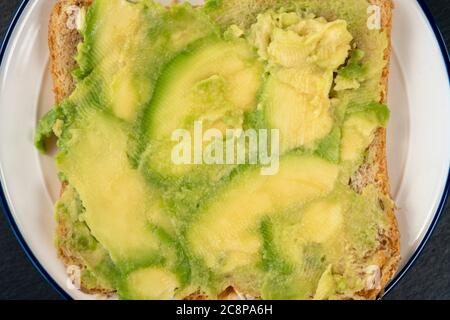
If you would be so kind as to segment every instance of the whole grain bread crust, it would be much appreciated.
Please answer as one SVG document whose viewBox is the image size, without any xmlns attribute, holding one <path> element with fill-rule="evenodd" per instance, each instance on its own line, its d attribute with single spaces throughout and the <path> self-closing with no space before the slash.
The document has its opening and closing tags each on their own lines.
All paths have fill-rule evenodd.
<svg viewBox="0 0 450 320">
<path fill-rule="evenodd" d="M 381 246 L 376 254 L 377 260 L 381 270 L 381 288 L 361 292 L 361 296 L 368 299 L 374 299 L 381 294 L 385 287 L 394 276 L 397 271 L 400 260 L 400 237 L 397 220 L 395 214 L 395 207 L 387 208 L 386 213 L 389 223 L 389 227 L 387 233 L 379 235 Z M 386 152 L 386 128 L 379 128 L 369 149 L 369 154 L 368 159 L 374 159 L 370 162 L 367 162 L 363 164 L 356 174 L 355 179 L 352 179 L 352 186 L 357 189 L 363 185 L 373 184 L 377 186 L 381 193 L 391 197 Z M 394 6 L 391 0 L 370 0 L 370 3 L 377 5 L 381 8 L 381 20 L 382 29 L 387 33 L 389 41 L 383 57 L 387 62 L 382 74 L 380 81 L 381 93 L 380 103 L 387 103 L 389 74 L 390 66 L 390 59 L 392 48 L 391 42 L 392 22 L 392 13 Z"/>
<path fill-rule="evenodd" d="M 76 66 L 75 57 L 78 45 L 82 39 L 76 28 L 71 28 L 68 24 L 72 10 L 70 6 L 85 7 L 90 5 L 93 0 L 60 0 L 55 6 L 51 15 L 49 26 L 49 44 L 51 60 L 51 69 L 55 99 L 57 103 L 61 101 L 72 93 L 76 85 L 72 72 Z M 390 189 L 387 166 L 386 153 L 386 129 L 379 128 L 372 143 L 369 148 L 367 160 L 354 175 L 351 180 L 350 185 L 357 191 L 368 185 L 375 185 L 382 193 L 390 198 Z M 394 208 L 386 208 L 386 213 L 389 223 L 389 227 L 387 232 L 379 235 L 381 245 L 374 255 L 381 271 L 381 287 L 359 292 L 360 297 L 366 299 L 375 299 L 381 294 L 383 289 L 396 273 L 400 258 L 400 237 Z M 384 58 L 388 62 L 383 71 L 380 82 L 381 92 L 381 103 L 387 103 L 389 68 L 389 64 L 391 52 L 390 36 L 392 27 L 392 16 L 393 4 L 391 0 L 367 0 L 372 4 L 378 5 L 381 9 L 382 29 L 389 35 L 389 44 L 385 52 Z M 60 244 L 58 253 L 65 265 L 77 265 L 81 268 L 85 268 L 81 259 L 67 248 Z M 89 288 L 81 282 L 81 290 L 86 293 L 93 294 L 111 295 L 115 292 L 104 288 Z M 230 286 L 218 297 L 223 300 L 238 298 L 237 291 Z M 202 300 L 209 298 L 200 292 L 196 292 L 184 298 L 188 300 Z M 56 231 L 59 236 L 64 236 L 68 231 L 68 227 L 60 222 Z"/>
</svg>

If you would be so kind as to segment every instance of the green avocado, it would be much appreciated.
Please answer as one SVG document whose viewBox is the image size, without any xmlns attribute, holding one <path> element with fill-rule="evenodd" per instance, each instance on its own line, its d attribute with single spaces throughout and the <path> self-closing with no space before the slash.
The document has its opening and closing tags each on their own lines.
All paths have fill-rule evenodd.
<svg viewBox="0 0 450 320">
<path fill-rule="evenodd" d="M 210 34 L 216 33 L 216 29 L 207 17 L 188 5 L 173 6 L 168 10 L 152 1 L 97 0 L 88 10 L 82 32 L 84 40 L 79 49 L 77 57 L 79 68 L 75 70 L 75 74 L 79 80 L 85 79 L 77 88 L 72 96 L 74 100 L 85 99 L 93 95 L 102 107 L 109 106 L 117 117 L 133 122 L 137 118 L 144 105 L 148 103 L 153 93 L 155 83 L 162 67 L 177 53 L 193 42 Z M 90 96 L 85 90 L 95 90 Z"/>
<path fill-rule="evenodd" d="M 317 157 L 295 155 L 283 158 L 280 164 L 280 172 L 276 175 L 267 177 L 260 175 L 259 170 L 251 169 L 235 177 L 213 198 L 209 200 L 194 218 L 187 229 L 186 239 L 194 254 L 199 257 L 208 268 L 215 270 L 220 276 L 232 282 L 221 284 L 223 289 L 233 284 L 240 288 L 250 291 L 255 290 L 247 280 L 242 283 L 240 279 L 233 279 L 236 270 L 244 270 L 250 278 L 254 278 L 249 272 L 259 264 L 262 244 L 258 226 L 264 218 L 276 214 L 279 210 L 295 206 L 301 206 L 308 202 L 326 195 L 333 190 L 338 174 L 338 167 Z M 287 179 L 290 183 L 286 184 Z"/>
<path fill-rule="evenodd" d="M 146 109 L 143 118 L 143 135 L 140 142 L 149 145 L 144 155 L 145 170 L 158 173 L 163 177 L 180 176 L 192 170 L 195 165 L 174 165 L 170 160 L 171 152 L 176 143 L 171 139 L 175 130 L 186 130 L 193 133 L 195 121 L 202 121 L 204 130 L 211 129 L 219 130 L 225 137 L 226 129 L 243 129 L 244 115 L 256 108 L 257 95 L 262 81 L 262 64 L 256 60 L 256 56 L 250 45 L 242 39 L 225 41 L 217 37 L 210 37 L 198 41 L 174 58 L 164 70 L 157 84 L 154 96 L 150 104 Z"/>
<path fill-rule="evenodd" d="M 107 250 L 95 239 L 83 218 L 84 209 L 79 196 L 74 188 L 69 185 L 65 189 L 55 206 L 55 218 L 59 226 L 66 232 L 61 232 L 56 239 L 56 245 L 59 247 L 64 247 L 67 255 L 71 256 L 76 261 L 82 261 L 86 267 L 81 274 L 81 280 L 84 285 L 90 289 L 101 287 L 111 291 L 114 290 L 120 278 L 118 269 L 113 263 Z"/>
<path fill-rule="evenodd" d="M 103 288 L 116 291 L 121 299 L 180 299 L 199 291 L 215 299 L 230 286 L 247 295 L 269 299 L 318 299 L 353 298 L 365 288 L 364 271 L 377 263 L 366 256 L 379 245 L 378 233 L 387 228 L 384 208 L 391 201 L 373 187 L 366 187 L 358 194 L 348 186 L 348 179 L 360 166 L 377 129 L 387 125 L 389 113 L 388 107 L 379 103 L 381 95 L 379 80 L 385 63 L 384 52 L 389 39 L 383 31 L 369 31 L 366 26 L 367 0 L 306 0 L 290 1 L 208 0 L 204 6 L 194 7 L 186 3 L 164 7 L 150 0 L 94 0 L 84 16 L 81 33 L 83 37 L 76 58 L 78 66 L 73 73 L 78 83 L 73 93 L 44 116 L 37 128 L 34 145 L 44 153 L 49 139 L 55 135 L 59 151 L 56 160 L 60 176 L 66 187 L 55 209 L 58 225 L 65 232 L 57 232 L 56 243 L 83 265 L 82 282 L 85 288 Z M 201 147 L 200 158 L 184 151 Z M 265 176 L 269 159 L 276 170 Z M 203 131 L 196 137 L 199 122 Z M 173 159 L 182 153 L 183 162 Z M 179 139 L 189 141 L 182 147 Z"/>
</svg>

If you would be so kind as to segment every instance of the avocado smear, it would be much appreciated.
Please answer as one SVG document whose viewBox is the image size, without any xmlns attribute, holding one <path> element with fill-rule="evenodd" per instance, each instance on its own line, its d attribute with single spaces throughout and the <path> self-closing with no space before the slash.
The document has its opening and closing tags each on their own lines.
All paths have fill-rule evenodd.
<svg viewBox="0 0 450 320">
<path fill-rule="evenodd" d="M 82 28 L 83 43 L 79 47 L 74 75 L 78 81 L 75 91 L 40 121 L 35 138 L 36 147 L 43 152 L 49 137 L 56 136 L 59 150 L 56 160 L 61 179 L 66 186 L 55 208 L 58 225 L 56 244 L 73 263 L 84 266 L 81 278 L 86 289 L 103 288 L 116 291 L 121 299 L 180 299 L 197 291 L 214 299 L 230 286 L 250 297 L 268 299 L 333 299 L 358 298 L 358 293 L 366 288 L 366 280 L 377 261 L 368 254 L 379 248 L 378 234 L 387 228 L 385 211 L 393 202 L 370 185 L 357 193 L 347 183 L 362 163 L 377 129 L 387 125 L 389 109 L 380 103 L 380 75 L 386 62 L 383 56 L 388 37 L 383 31 L 368 31 L 365 25 L 367 1 L 354 0 L 351 5 L 341 0 L 319 1 L 271 1 L 270 7 L 262 3 L 235 8 L 242 0 L 209 0 L 202 8 L 180 3 L 166 8 L 152 1 L 95 0 L 85 13 Z M 193 130 L 193 123 L 200 120 L 209 128 L 224 132 L 228 129 L 278 129 L 280 133 L 280 171 L 274 176 L 261 176 L 260 165 L 238 164 L 176 166 L 170 157 L 173 146 L 170 136 L 175 129 Z"/>
</svg>

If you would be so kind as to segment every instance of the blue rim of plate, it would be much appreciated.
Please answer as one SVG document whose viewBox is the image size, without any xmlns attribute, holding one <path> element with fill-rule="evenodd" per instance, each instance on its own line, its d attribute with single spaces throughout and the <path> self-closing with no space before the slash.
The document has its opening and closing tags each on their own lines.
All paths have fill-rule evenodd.
<svg viewBox="0 0 450 320">
<path fill-rule="evenodd" d="M 63 289 L 62 289 L 40 263 L 24 239 L 13 217 L 6 198 L 4 190 L 3 181 L 0 181 L 0 206 L 6 217 L 9 225 L 19 243 L 26 255 L 33 265 L 51 286 L 57 292 L 66 300 L 72 300 L 72 297 Z M 450 165 L 445 188 L 437 210 L 429 227 L 423 239 L 412 256 L 410 258 L 407 263 L 388 284 L 382 297 L 386 297 L 411 268 L 424 249 L 435 229 L 443 213 L 450 190 Z M 442 34 L 434 19 L 433 15 L 423 0 L 416 0 L 426 17 L 433 31 L 440 48 L 443 59 L 445 63 L 450 84 L 450 62 L 449 53 Z M 19 6 L 9 26 L 0 48 L 0 66 L 2 62 L 8 45 L 16 25 L 24 10 L 28 4 L 30 0 L 23 0 Z"/>
</svg>

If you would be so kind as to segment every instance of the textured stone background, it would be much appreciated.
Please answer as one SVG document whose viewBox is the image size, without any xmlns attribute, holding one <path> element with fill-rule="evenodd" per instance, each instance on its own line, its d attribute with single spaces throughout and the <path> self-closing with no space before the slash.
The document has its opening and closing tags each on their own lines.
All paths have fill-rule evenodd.
<svg viewBox="0 0 450 320">
<path fill-rule="evenodd" d="M 431 240 L 417 262 L 396 288 L 388 295 L 385 299 L 450 299 L 450 209 L 448 204 L 445 212 Z M 45 280 L 26 258 L 20 247 L 8 226 L 5 217 L 0 214 L 0 299 L 60 299 L 59 295 L 49 286 Z M 426 0 L 448 44 L 450 45 L 450 2 L 446 0 Z M 20 0 L 0 0 L 0 43 L 3 38 L 10 20 L 19 4 Z"/>
</svg>

